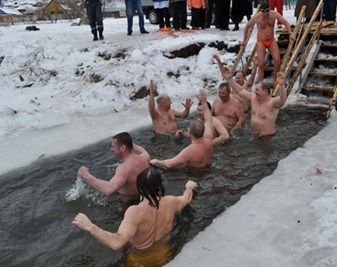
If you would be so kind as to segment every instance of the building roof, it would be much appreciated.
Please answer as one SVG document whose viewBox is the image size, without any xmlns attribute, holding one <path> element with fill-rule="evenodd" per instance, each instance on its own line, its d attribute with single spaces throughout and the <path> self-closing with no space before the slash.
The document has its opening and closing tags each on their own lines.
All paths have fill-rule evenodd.
<svg viewBox="0 0 337 267">
<path fill-rule="evenodd" d="M 17 15 L 21 15 L 23 14 L 16 9 L 14 8 L 5 7 L 1 7 L 0 10 L 0 14 L 8 14 Z"/>
</svg>

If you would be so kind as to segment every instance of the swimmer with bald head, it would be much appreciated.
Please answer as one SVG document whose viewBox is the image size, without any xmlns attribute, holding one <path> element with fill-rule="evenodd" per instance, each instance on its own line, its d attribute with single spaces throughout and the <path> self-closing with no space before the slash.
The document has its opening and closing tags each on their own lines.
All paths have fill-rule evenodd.
<svg viewBox="0 0 337 267">
<path fill-rule="evenodd" d="M 148 106 L 149 111 L 152 121 L 153 128 L 156 134 L 175 133 L 178 129 L 177 118 L 187 118 L 189 114 L 191 107 L 193 103 L 190 99 L 186 99 L 185 103 L 181 104 L 186 108 L 182 111 L 178 111 L 171 108 L 172 102 L 170 98 L 167 94 L 161 94 L 156 98 L 157 105 L 157 109 L 155 106 L 155 101 L 154 97 L 155 91 L 155 87 L 152 79 L 150 82 L 150 92 Z"/>
</svg>

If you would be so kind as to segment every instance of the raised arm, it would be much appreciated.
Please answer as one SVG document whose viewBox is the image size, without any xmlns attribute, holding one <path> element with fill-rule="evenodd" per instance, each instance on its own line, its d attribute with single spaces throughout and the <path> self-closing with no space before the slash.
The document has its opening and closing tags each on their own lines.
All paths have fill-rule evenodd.
<svg viewBox="0 0 337 267">
<path fill-rule="evenodd" d="M 251 99 L 252 93 L 246 90 L 235 81 L 235 79 L 233 79 L 233 75 L 228 67 L 225 67 L 222 63 L 218 55 L 214 55 L 213 57 L 217 62 L 221 73 L 224 79 L 226 79 L 226 80 L 233 90 L 235 90 L 237 94 L 243 98 L 247 101 L 251 101 Z"/>
<path fill-rule="evenodd" d="M 186 99 L 185 103 L 181 103 L 184 107 L 185 109 L 182 111 L 177 111 L 173 109 L 172 109 L 176 118 L 184 118 L 188 117 L 190 110 L 191 106 L 193 105 L 193 101 L 190 99 Z"/>
<path fill-rule="evenodd" d="M 207 105 L 207 96 L 205 90 L 201 90 L 200 89 L 199 94 L 197 97 L 202 107 L 205 121 L 204 126 L 205 124 L 205 128 L 204 137 L 208 138 L 212 140 L 213 139 L 212 122 L 212 115 Z"/>
<path fill-rule="evenodd" d="M 149 112 L 152 119 L 156 119 L 157 117 L 157 112 L 155 108 L 155 101 L 154 97 L 155 91 L 155 87 L 153 81 L 154 80 L 150 80 L 150 89 L 148 105 Z"/>
<path fill-rule="evenodd" d="M 287 93 L 284 85 L 285 81 L 285 76 L 282 72 L 278 72 L 277 75 L 277 82 L 278 82 L 280 86 L 279 91 L 280 92 L 279 96 L 273 98 L 274 107 L 279 108 L 280 108 L 285 104 L 287 97 Z"/>
</svg>

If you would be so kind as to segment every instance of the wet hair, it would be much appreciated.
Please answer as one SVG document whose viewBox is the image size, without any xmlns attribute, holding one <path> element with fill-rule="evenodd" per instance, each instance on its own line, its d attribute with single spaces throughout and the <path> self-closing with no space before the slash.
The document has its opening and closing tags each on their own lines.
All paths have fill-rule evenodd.
<svg viewBox="0 0 337 267">
<path fill-rule="evenodd" d="M 270 94 L 271 88 L 269 83 L 265 82 L 261 82 L 261 89 L 262 89 L 268 92 L 268 94 Z"/>
<path fill-rule="evenodd" d="M 227 92 L 230 93 L 231 92 L 230 85 L 227 83 L 222 83 L 221 85 L 220 83 L 219 90 L 220 90 L 224 88 L 226 88 Z"/>
<path fill-rule="evenodd" d="M 211 104 L 207 101 L 207 105 L 210 111 L 212 108 Z M 198 106 L 201 106 L 202 105 L 201 102 L 198 102 Z"/>
<path fill-rule="evenodd" d="M 162 183 L 162 180 L 161 175 L 158 170 L 152 167 L 148 167 L 139 174 L 137 178 L 137 189 L 140 195 L 140 201 L 141 201 L 145 198 L 149 201 L 149 205 L 152 207 L 157 207 L 155 208 L 159 209 L 159 204 L 160 200 L 165 194 L 165 189 Z"/>
<path fill-rule="evenodd" d="M 204 134 L 205 128 L 204 123 L 202 121 L 198 120 L 195 120 L 191 122 L 189 128 L 190 128 L 190 132 L 194 137 L 198 139 L 198 138 L 202 138 Z"/>
<path fill-rule="evenodd" d="M 116 139 L 116 140 L 120 145 L 124 145 L 130 150 L 134 149 L 133 148 L 133 142 L 131 136 L 126 132 L 121 132 L 112 137 L 112 139 Z"/>
</svg>

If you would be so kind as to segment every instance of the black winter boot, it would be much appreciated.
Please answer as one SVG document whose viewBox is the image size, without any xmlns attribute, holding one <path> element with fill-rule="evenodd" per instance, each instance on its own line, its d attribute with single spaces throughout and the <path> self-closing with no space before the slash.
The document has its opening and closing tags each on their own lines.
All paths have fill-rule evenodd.
<svg viewBox="0 0 337 267">
<path fill-rule="evenodd" d="M 103 33 L 103 29 L 105 29 L 103 27 L 99 27 L 98 29 L 99 35 L 99 39 L 102 40 L 104 39 L 104 37 L 102 33 Z"/>
<path fill-rule="evenodd" d="M 94 29 L 91 31 L 94 36 L 93 41 L 94 41 L 98 40 L 97 33 L 97 29 Z"/>
<path fill-rule="evenodd" d="M 235 23 L 235 28 L 234 26 L 233 31 L 238 31 L 239 29 L 239 24 L 237 23 Z"/>
</svg>

